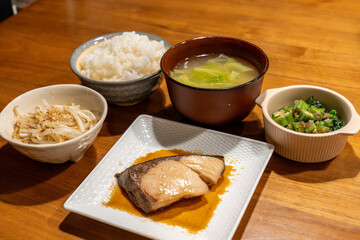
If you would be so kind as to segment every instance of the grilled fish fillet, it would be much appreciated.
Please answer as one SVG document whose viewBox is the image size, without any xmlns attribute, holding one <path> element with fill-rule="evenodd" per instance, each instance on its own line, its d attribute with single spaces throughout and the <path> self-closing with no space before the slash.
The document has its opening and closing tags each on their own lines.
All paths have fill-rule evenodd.
<svg viewBox="0 0 360 240">
<path fill-rule="evenodd" d="M 152 212 L 169 205 L 182 199 L 190 198 L 200 196 L 209 192 L 209 186 L 216 184 L 223 174 L 225 167 L 223 156 L 211 155 L 189 154 L 158 158 L 132 166 L 120 173 L 115 174 L 118 183 L 127 193 L 131 201 L 137 206 L 147 213 Z"/>
</svg>

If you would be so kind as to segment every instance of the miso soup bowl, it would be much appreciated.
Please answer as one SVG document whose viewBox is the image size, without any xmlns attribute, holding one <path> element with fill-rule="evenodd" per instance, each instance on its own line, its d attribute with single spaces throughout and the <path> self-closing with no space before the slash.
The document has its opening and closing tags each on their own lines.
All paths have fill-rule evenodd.
<svg viewBox="0 0 360 240">
<path fill-rule="evenodd" d="M 357 134 L 360 128 L 360 117 L 353 106 L 350 101 L 340 94 L 332 90 L 321 87 L 308 85 L 296 85 L 279 88 L 266 90 L 256 99 L 256 103 L 262 108 L 265 131 L 265 136 L 268 143 L 274 145 L 276 153 L 288 159 L 300 162 L 309 163 L 314 163 L 326 161 L 334 158 L 341 153 L 345 146 L 348 136 Z M 314 134 L 297 132 L 285 128 L 273 121 L 272 117 L 272 113 L 282 107 L 286 106 L 293 105 L 295 100 L 300 99 L 307 100 L 312 96 L 321 102 L 327 110 L 335 109 L 344 126 L 338 130 L 327 133 Z"/>
<path fill-rule="evenodd" d="M 167 85 L 170 98 L 175 109 L 183 116 L 197 123 L 208 125 L 223 125 L 236 120 L 242 120 L 250 113 L 255 105 L 255 100 L 260 93 L 264 76 L 267 71 L 269 64 L 268 59 L 264 51 L 252 43 L 239 39 L 228 37 L 210 36 L 208 37 L 202 37 L 184 41 L 170 48 L 163 56 L 161 62 L 161 69 L 164 74 Z M 252 80 L 244 84 L 229 88 L 211 89 L 195 87 L 183 84 L 170 77 L 170 73 L 178 64 L 186 59 L 202 55 L 209 55 L 211 54 L 224 54 L 230 56 L 239 57 L 247 60 L 256 66 L 259 72 L 259 76 Z"/>
</svg>

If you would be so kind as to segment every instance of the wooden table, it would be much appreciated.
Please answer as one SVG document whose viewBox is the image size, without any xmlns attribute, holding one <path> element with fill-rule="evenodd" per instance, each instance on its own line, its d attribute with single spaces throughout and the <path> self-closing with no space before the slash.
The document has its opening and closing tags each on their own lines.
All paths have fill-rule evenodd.
<svg viewBox="0 0 360 240">
<path fill-rule="evenodd" d="M 337 1 L 309 0 L 271 0 L 212 1 L 180 0 L 173 1 L 157 0 L 150 1 L 140 0 L 77 0 L 39 0 L 28 8 L 0 23 L 0 109 L 4 108 L 15 97 L 34 88 L 61 83 L 80 83 L 67 64 L 72 51 L 83 42 L 96 36 L 117 31 L 136 31 L 152 33 L 163 37 L 173 44 L 198 36 L 221 35 L 241 38 L 257 44 L 267 53 L 270 60 L 270 68 L 265 78 L 262 90 L 296 84 L 311 84 L 333 89 L 348 98 L 360 113 L 360 2 L 356 0 Z M 99 136 L 80 162 L 57 165 L 42 164 L 31 160 L 18 153 L 4 140 L 0 138 L 0 239 L 145 239 L 139 236 L 69 212 L 63 208 L 64 202 L 99 162 L 137 116 L 143 113 L 182 122 L 187 122 L 172 107 L 164 82 L 160 89 L 143 102 L 131 107 L 109 106 L 109 114 Z M 303 164 L 289 161 L 274 153 L 269 162 L 242 220 L 237 229 L 233 239 L 360 239 L 360 134 L 349 137 L 344 151 L 332 161 L 316 164 Z M 239 122 L 220 130 L 237 135 L 265 141 L 261 110 L 258 106 L 243 122 Z"/>
</svg>

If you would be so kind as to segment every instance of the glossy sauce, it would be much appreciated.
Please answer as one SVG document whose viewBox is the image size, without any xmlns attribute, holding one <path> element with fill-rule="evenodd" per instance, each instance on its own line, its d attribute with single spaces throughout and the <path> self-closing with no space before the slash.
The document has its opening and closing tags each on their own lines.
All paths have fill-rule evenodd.
<svg viewBox="0 0 360 240">
<path fill-rule="evenodd" d="M 216 208 L 221 201 L 220 196 L 226 192 L 226 187 L 230 185 L 230 181 L 229 176 L 231 176 L 233 170 L 232 166 L 226 166 L 225 171 L 223 176 L 216 185 L 211 186 L 209 193 L 202 196 L 191 199 L 182 200 L 153 213 L 147 214 L 137 207 L 129 200 L 125 191 L 116 184 L 111 185 L 111 191 L 110 200 L 107 202 L 103 202 L 104 206 L 109 207 L 130 213 L 131 215 L 141 216 L 152 219 L 154 221 L 165 223 L 169 225 L 179 226 L 186 229 L 191 233 L 195 233 L 206 228 Z M 178 149 L 174 149 L 172 150 L 161 150 L 147 154 L 146 156 L 138 158 L 134 163 L 136 164 L 160 157 L 187 154 L 193 154 L 196 152 L 189 152 Z"/>
</svg>

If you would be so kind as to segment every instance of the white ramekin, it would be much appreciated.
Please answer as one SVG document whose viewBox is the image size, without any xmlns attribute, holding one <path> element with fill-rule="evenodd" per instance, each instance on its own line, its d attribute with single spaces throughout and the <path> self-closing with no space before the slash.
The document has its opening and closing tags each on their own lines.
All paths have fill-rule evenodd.
<svg viewBox="0 0 360 240">
<path fill-rule="evenodd" d="M 288 159 L 300 162 L 309 163 L 323 162 L 334 158 L 342 152 L 346 143 L 348 136 L 357 134 L 360 128 L 360 117 L 353 106 L 350 101 L 340 94 L 334 91 L 322 87 L 307 85 L 296 85 L 279 88 L 266 90 L 256 99 L 256 103 L 263 109 L 263 118 L 265 130 L 265 135 L 267 142 L 275 146 L 275 152 Z M 272 118 L 272 113 L 280 108 L 294 104 L 294 100 L 299 99 L 306 100 L 312 96 L 320 101 L 327 110 L 335 109 L 345 126 L 340 129 L 329 133 L 316 134 L 300 133 L 285 128 L 276 123 Z"/>
</svg>

